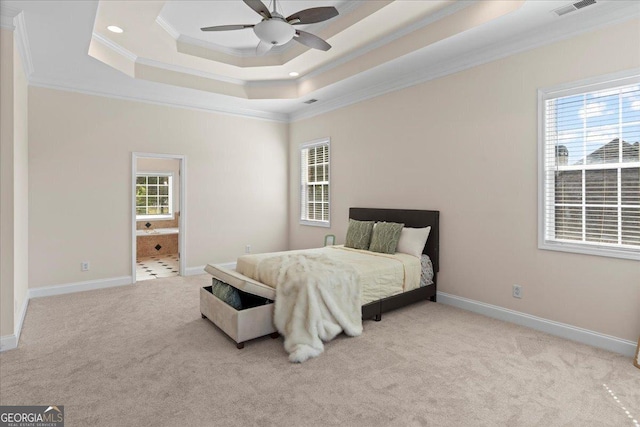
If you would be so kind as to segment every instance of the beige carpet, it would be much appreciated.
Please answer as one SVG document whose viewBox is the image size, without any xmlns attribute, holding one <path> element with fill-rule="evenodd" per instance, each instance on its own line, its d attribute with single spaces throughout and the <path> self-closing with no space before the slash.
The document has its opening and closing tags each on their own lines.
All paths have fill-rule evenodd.
<svg viewBox="0 0 640 427">
<path fill-rule="evenodd" d="M 199 314 L 198 287 L 209 283 L 206 275 L 196 277 L 160 279 L 131 286 L 31 300 L 18 349 L 0 354 L 0 403 L 4 405 L 65 405 L 66 426 L 527 426 L 635 426 L 640 419 L 640 370 L 633 366 L 631 359 L 447 306 L 425 302 L 384 315 L 382 322 L 365 321 L 365 333 L 359 338 L 340 338 L 328 344 L 323 355 L 300 365 L 289 363 L 280 339 L 257 339 L 241 350 Z"/>
</svg>

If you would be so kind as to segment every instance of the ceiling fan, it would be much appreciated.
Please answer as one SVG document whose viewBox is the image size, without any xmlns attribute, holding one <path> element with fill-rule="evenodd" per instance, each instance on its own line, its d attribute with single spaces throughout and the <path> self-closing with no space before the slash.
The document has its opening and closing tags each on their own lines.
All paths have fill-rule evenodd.
<svg viewBox="0 0 640 427">
<path fill-rule="evenodd" d="M 204 31 L 225 31 L 252 28 L 260 40 L 256 50 L 259 55 L 265 54 L 274 46 L 279 46 L 294 40 L 308 47 L 325 51 L 330 49 L 331 45 L 321 38 L 305 31 L 295 29 L 293 25 L 309 24 L 323 22 L 340 14 L 335 7 L 320 7 L 304 9 L 285 18 L 277 11 L 276 0 L 273 0 L 273 10 L 270 12 L 267 6 L 260 0 L 242 0 L 263 18 L 258 24 L 234 25 L 225 25 L 200 28 Z"/>
</svg>

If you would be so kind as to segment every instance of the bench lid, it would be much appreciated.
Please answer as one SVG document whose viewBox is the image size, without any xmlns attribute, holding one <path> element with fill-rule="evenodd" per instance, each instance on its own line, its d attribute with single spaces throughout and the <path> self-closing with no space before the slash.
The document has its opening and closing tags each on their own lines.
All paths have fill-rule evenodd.
<svg viewBox="0 0 640 427">
<path fill-rule="evenodd" d="M 217 279 L 230 285 L 244 292 L 272 300 L 275 300 L 276 293 L 275 289 L 269 286 L 243 275 L 235 271 L 216 264 L 209 264 L 205 267 L 205 271 Z"/>
</svg>

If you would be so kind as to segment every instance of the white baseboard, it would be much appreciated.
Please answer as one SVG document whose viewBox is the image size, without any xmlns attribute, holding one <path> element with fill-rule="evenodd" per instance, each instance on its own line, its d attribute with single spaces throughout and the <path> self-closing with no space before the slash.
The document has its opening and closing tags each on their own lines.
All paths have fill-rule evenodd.
<svg viewBox="0 0 640 427">
<path fill-rule="evenodd" d="M 19 316 L 19 319 L 17 324 L 15 328 L 16 344 L 16 346 L 20 338 L 21 332 L 26 315 L 29 302 L 29 294 L 27 290 L 27 294 L 24 299 Z"/>
<path fill-rule="evenodd" d="M 0 337 L 0 352 L 17 348 L 19 341 L 21 333 L 22 328 L 26 314 L 29 301 L 29 293 L 25 297 L 19 313 L 18 320 L 14 328 L 14 334 Z"/>
<path fill-rule="evenodd" d="M 183 276 L 190 276 L 203 274 L 205 273 L 204 269 L 205 267 L 204 265 L 202 266 L 185 268 L 185 270 Z"/>
<path fill-rule="evenodd" d="M 237 263 L 235 262 L 230 262 L 226 263 L 223 263 L 217 264 L 223 267 L 231 270 L 235 270 L 236 268 Z"/>
<path fill-rule="evenodd" d="M 0 339 L 0 352 L 11 350 L 17 348 L 18 339 L 15 334 L 11 334 L 13 335 L 1 336 Z"/>
<path fill-rule="evenodd" d="M 546 319 L 520 312 L 489 304 L 437 291 L 437 302 L 457 307 L 466 310 L 530 328 L 574 341 L 600 348 L 631 357 L 635 354 L 637 343 L 570 325 Z"/>
<path fill-rule="evenodd" d="M 203 266 L 199 267 L 188 268 L 187 267 L 185 276 L 189 276 L 193 275 L 204 274 L 205 270 L 204 271 L 205 266 Z M 230 269 L 235 270 L 236 266 L 236 262 L 229 262 L 227 263 L 221 263 L 215 264 Z"/>
<path fill-rule="evenodd" d="M 106 288 L 128 285 L 132 285 L 133 281 L 132 276 L 123 276 L 114 278 L 102 279 L 79 282 L 62 285 L 34 288 L 29 289 L 26 297 L 22 305 L 18 323 L 14 334 L 0 337 L 0 352 L 17 348 L 29 301 L 32 298 L 45 297 Z M 204 274 L 204 266 L 186 268 L 184 276 L 188 276 Z M 230 268 L 235 268 L 235 263 L 228 263 L 224 265 Z"/>
<path fill-rule="evenodd" d="M 131 276 L 123 276 L 114 278 L 102 279 L 79 282 L 63 285 L 45 287 L 33 288 L 29 289 L 29 298 L 34 298 L 51 296 L 93 290 L 133 284 L 133 280 Z"/>
</svg>

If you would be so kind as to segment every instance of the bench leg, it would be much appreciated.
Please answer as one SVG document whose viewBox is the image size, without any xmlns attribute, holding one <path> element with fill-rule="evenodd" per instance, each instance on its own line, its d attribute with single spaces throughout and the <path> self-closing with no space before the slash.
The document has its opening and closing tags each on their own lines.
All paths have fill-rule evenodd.
<svg viewBox="0 0 640 427">
<path fill-rule="evenodd" d="M 381 321 L 381 314 L 376 314 L 373 319 L 373 320 L 377 322 Z"/>
<path fill-rule="evenodd" d="M 244 343 L 237 343 L 236 345 L 237 349 L 243 349 L 244 347 Z"/>
<path fill-rule="evenodd" d="M 278 332 L 274 332 L 270 334 L 270 337 L 273 339 L 275 339 L 279 337 L 281 335 Z"/>
<path fill-rule="evenodd" d="M 201 312 L 201 317 L 204 319 L 208 318 L 203 314 Z"/>
</svg>

